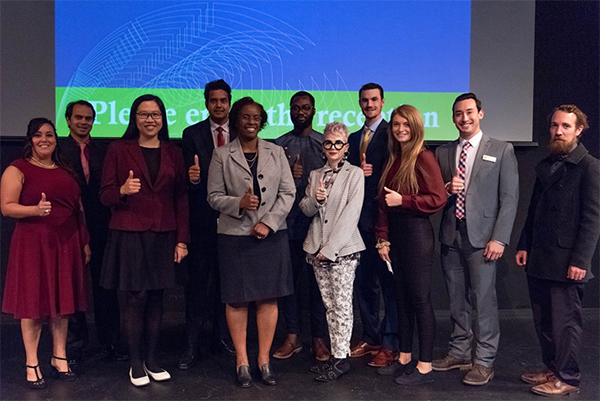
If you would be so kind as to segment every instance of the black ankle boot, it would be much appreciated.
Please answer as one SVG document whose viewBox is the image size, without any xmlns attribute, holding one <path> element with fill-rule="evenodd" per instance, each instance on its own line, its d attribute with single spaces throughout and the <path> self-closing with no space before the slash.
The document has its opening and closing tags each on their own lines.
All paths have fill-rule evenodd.
<svg viewBox="0 0 600 401">
<path fill-rule="evenodd" d="M 329 363 L 329 368 L 325 369 L 322 374 L 321 374 L 315 378 L 318 381 L 325 382 L 334 381 L 345 374 L 349 373 L 350 367 L 349 362 L 347 358 L 340 359 L 336 358 L 332 358 Z"/>
</svg>

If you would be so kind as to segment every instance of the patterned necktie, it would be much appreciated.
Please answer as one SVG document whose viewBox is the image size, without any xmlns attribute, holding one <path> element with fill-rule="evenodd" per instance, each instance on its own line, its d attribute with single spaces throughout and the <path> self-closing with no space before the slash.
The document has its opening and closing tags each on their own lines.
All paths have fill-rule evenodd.
<svg viewBox="0 0 600 401">
<path fill-rule="evenodd" d="M 370 128 L 369 127 L 365 127 L 364 131 L 364 135 L 363 140 L 360 147 L 360 153 L 361 155 L 366 153 L 369 144 L 370 138 L 370 133 L 372 132 Z"/>
<path fill-rule="evenodd" d="M 80 156 L 81 164 L 84 174 L 86 181 L 86 183 L 89 183 L 90 174 L 89 165 L 89 158 L 90 154 L 89 147 L 87 142 L 79 142 L 78 144 L 80 148 Z"/>
<path fill-rule="evenodd" d="M 465 216 L 465 195 L 466 189 L 464 185 L 462 191 L 457 194 L 455 213 L 457 219 L 463 219 Z M 468 141 L 464 143 L 462 148 L 459 160 L 459 175 L 464 182 L 466 174 L 466 168 L 467 152 L 471 145 Z"/>
<path fill-rule="evenodd" d="M 221 126 L 217 127 L 217 147 L 220 147 L 224 145 L 224 139 L 223 130 Z"/>
</svg>

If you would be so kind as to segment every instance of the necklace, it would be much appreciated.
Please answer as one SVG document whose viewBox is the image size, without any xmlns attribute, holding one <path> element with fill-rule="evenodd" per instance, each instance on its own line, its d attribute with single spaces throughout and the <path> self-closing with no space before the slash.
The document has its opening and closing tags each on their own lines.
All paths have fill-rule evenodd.
<svg viewBox="0 0 600 401">
<path fill-rule="evenodd" d="M 56 165 L 53 161 L 51 165 L 47 165 L 43 163 L 39 160 L 33 156 L 31 156 L 30 159 L 32 160 L 42 167 L 47 169 L 51 169 L 56 167 Z"/>
<path fill-rule="evenodd" d="M 258 155 L 258 151 L 257 151 L 254 156 L 250 159 L 248 157 L 245 152 L 244 155 L 247 161 L 250 168 L 251 169 L 253 168 L 256 162 Z"/>
</svg>

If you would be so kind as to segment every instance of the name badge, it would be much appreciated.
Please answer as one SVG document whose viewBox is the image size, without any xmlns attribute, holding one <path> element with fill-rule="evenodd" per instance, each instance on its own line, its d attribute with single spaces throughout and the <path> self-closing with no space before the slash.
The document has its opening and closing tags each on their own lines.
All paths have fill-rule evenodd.
<svg viewBox="0 0 600 401">
<path fill-rule="evenodd" d="M 483 160 L 486 161 L 487 161 L 495 163 L 497 158 L 493 156 L 485 155 L 483 155 Z"/>
</svg>

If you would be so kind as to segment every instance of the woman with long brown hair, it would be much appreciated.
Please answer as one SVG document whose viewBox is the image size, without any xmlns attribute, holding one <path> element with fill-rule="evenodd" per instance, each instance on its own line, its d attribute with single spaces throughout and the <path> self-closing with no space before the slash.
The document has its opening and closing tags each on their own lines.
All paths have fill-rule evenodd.
<svg viewBox="0 0 600 401">
<path fill-rule="evenodd" d="M 435 329 L 435 318 L 430 298 L 433 256 L 435 247 L 433 228 L 428 216 L 442 209 L 446 202 L 446 193 L 440 169 L 433 154 L 424 147 L 424 124 L 420 113 L 414 106 L 402 105 L 393 111 L 388 129 L 388 146 L 389 156 L 380 181 L 379 210 L 376 231 L 378 241 L 377 246 L 380 257 L 386 262 L 391 263 L 394 274 L 400 341 L 400 352 L 398 361 L 377 371 L 384 375 L 398 374 L 395 383 L 405 385 L 415 385 L 433 382 L 431 367 Z M 419 360 L 414 371 L 411 364 L 413 332 L 416 317 L 419 341 Z"/>
</svg>

